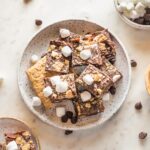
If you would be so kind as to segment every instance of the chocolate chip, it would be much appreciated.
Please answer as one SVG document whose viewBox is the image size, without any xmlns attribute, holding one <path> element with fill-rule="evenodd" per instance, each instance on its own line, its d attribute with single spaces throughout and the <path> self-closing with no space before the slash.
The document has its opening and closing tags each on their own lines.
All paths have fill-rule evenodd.
<svg viewBox="0 0 150 150">
<path fill-rule="evenodd" d="M 31 1 L 32 0 L 24 0 L 24 3 L 27 3 Z"/>
<path fill-rule="evenodd" d="M 39 26 L 42 24 L 42 20 L 36 19 L 35 22 L 36 25 Z"/>
<path fill-rule="evenodd" d="M 66 112 L 67 117 L 71 119 L 73 116 L 73 112 L 69 111 Z"/>
<path fill-rule="evenodd" d="M 147 137 L 147 133 L 145 132 L 140 132 L 139 135 L 139 139 L 145 139 Z"/>
<path fill-rule="evenodd" d="M 136 67 L 137 66 L 137 62 L 135 60 L 131 60 L 131 65 L 132 67 Z"/>
<path fill-rule="evenodd" d="M 150 14 L 150 8 L 146 8 L 146 14 Z"/>
<path fill-rule="evenodd" d="M 150 21 L 144 21 L 144 25 L 150 25 Z"/>
<path fill-rule="evenodd" d="M 142 105 L 141 102 L 137 102 L 135 105 L 135 109 L 139 110 L 142 109 Z"/>
<path fill-rule="evenodd" d="M 78 120 L 77 116 L 75 116 L 71 118 L 71 122 L 72 124 L 76 124 Z"/>
<path fill-rule="evenodd" d="M 68 117 L 69 116 L 65 115 L 61 117 L 61 120 L 64 124 L 65 123 L 68 121 Z"/>
<path fill-rule="evenodd" d="M 65 135 L 69 135 L 73 133 L 73 131 L 71 130 L 65 130 Z"/>
<path fill-rule="evenodd" d="M 115 58 L 112 58 L 108 61 L 112 64 L 114 64 L 116 60 Z"/>
<path fill-rule="evenodd" d="M 144 17 L 145 21 L 150 22 L 150 14 L 145 14 Z"/>
<path fill-rule="evenodd" d="M 116 91 L 116 88 L 113 86 L 111 86 L 109 90 L 112 95 L 115 95 Z"/>
</svg>

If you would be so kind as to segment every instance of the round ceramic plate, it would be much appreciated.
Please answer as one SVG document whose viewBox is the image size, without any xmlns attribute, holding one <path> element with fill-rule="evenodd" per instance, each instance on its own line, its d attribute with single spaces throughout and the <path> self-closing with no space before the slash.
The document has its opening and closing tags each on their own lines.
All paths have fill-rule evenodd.
<svg viewBox="0 0 150 150">
<path fill-rule="evenodd" d="M 30 128 L 24 123 L 18 120 L 11 118 L 0 118 L 0 142 L 3 142 L 1 143 L 5 142 L 5 139 L 4 134 L 7 133 L 15 133 L 21 131 L 26 131 L 26 130 L 30 132 L 32 136 L 32 139 L 36 147 L 36 150 L 40 150 L 40 148 L 39 143 L 37 139 L 33 134 Z"/>
<path fill-rule="evenodd" d="M 117 111 L 123 103 L 127 95 L 129 89 L 131 73 L 130 70 L 130 65 L 128 57 L 126 52 L 120 41 L 111 33 L 113 41 L 115 42 L 117 48 L 116 50 L 117 54 L 116 59 L 116 66 L 123 75 L 123 77 L 117 86 L 117 91 L 115 95 L 116 96 L 112 96 L 110 101 L 106 102 L 104 102 L 105 108 L 105 109 L 104 113 L 103 113 L 89 117 L 83 118 L 80 119 L 77 124 L 71 124 L 69 120 L 67 123 L 62 123 L 55 114 L 55 110 L 53 109 L 46 111 L 42 107 L 38 108 L 33 108 L 31 102 L 32 102 L 32 98 L 35 94 L 33 90 L 30 82 L 26 74 L 26 70 L 31 66 L 30 61 L 32 54 L 36 54 L 40 57 L 42 53 L 46 51 L 48 47 L 49 43 L 49 41 L 59 36 L 59 29 L 62 28 L 66 28 L 75 33 L 82 34 L 84 34 L 88 32 L 93 32 L 103 30 L 104 28 L 94 23 L 82 20 L 68 20 L 64 21 L 58 22 L 47 27 L 34 36 L 26 48 L 23 54 L 19 68 L 18 77 L 18 82 L 19 86 L 23 99 L 25 103 L 32 112 L 42 120 L 50 125 L 53 125 L 62 129 L 68 129 L 72 130 L 85 129 L 93 127 L 102 124 L 112 117 Z M 68 102 L 67 105 L 67 109 L 72 109 L 72 104 Z M 57 104 L 60 105 L 65 105 L 67 104 Z"/>
</svg>

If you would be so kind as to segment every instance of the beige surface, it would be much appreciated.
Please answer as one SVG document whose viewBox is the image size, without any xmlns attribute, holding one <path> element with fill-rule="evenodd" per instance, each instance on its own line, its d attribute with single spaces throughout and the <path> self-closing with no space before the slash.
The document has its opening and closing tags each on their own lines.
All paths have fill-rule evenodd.
<svg viewBox="0 0 150 150">
<path fill-rule="evenodd" d="M 23 5 L 22 0 L 6 0 L 0 2 L 0 74 L 4 75 L 4 83 L 0 88 L 0 116 L 6 116 L 15 117 L 23 120 L 30 125 L 33 130 L 38 136 L 42 145 L 42 150 L 100 150 L 98 149 L 105 150 L 149 150 L 150 146 L 149 136 L 150 138 L 150 98 L 145 89 L 145 83 L 144 78 L 145 70 L 150 63 L 150 32 L 146 31 L 141 31 L 133 29 L 122 22 L 115 11 L 112 0 L 101 1 L 99 0 L 57 0 L 35 0 L 27 5 Z M 31 36 L 47 25 L 57 21 L 72 18 L 81 18 L 90 20 L 100 24 L 110 29 L 113 33 L 117 34 L 120 39 L 124 44 L 129 53 L 130 57 L 137 60 L 138 64 L 137 68 L 133 68 L 132 83 L 130 90 L 129 95 L 119 113 L 106 124 L 102 128 L 98 127 L 87 131 L 78 131 L 71 135 L 66 137 L 63 131 L 46 125 L 36 118 L 27 108 L 21 99 L 17 85 L 17 66 L 21 58 L 21 55 Z M 142 130 L 148 132 L 148 139 L 143 142 L 138 141 L 138 133 Z M 137 112 L 134 108 L 134 104 L 138 101 L 142 101 L 143 107 L 142 112 Z M 34 25 L 34 19 L 41 18 L 43 21 L 43 25 L 39 28 Z"/>
</svg>

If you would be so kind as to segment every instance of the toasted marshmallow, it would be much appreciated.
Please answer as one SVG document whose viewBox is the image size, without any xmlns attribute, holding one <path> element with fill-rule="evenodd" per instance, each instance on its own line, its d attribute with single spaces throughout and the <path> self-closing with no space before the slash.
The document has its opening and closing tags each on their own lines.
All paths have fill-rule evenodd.
<svg viewBox="0 0 150 150">
<path fill-rule="evenodd" d="M 85 91 L 80 94 L 81 98 L 82 101 L 85 102 L 90 100 L 92 96 L 90 95 L 92 94 L 87 91 Z"/>
<path fill-rule="evenodd" d="M 110 94 L 109 93 L 105 93 L 102 98 L 103 101 L 109 101 L 110 99 Z"/>
<path fill-rule="evenodd" d="M 59 30 L 61 38 L 65 38 L 70 36 L 70 31 L 67 29 L 60 29 L 60 32 Z"/>
<path fill-rule="evenodd" d="M 64 46 L 61 50 L 63 55 L 66 57 L 67 57 L 71 56 L 72 52 L 72 49 L 68 46 Z"/>
<path fill-rule="evenodd" d="M 115 75 L 112 80 L 113 80 L 114 83 L 119 80 L 121 76 L 119 75 Z"/>
<path fill-rule="evenodd" d="M 83 77 L 83 81 L 88 85 L 92 85 L 94 81 L 91 75 L 87 74 L 84 76 Z"/>
<path fill-rule="evenodd" d="M 80 57 L 82 60 L 86 60 L 90 58 L 92 55 L 90 50 L 82 50 L 80 53 Z"/>
<path fill-rule="evenodd" d="M 61 81 L 60 83 L 56 85 L 56 91 L 59 93 L 63 93 L 67 91 L 68 89 L 68 83 L 65 81 Z"/>
<path fill-rule="evenodd" d="M 49 97 L 52 93 L 52 88 L 49 86 L 47 86 L 47 87 L 43 89 L 43 93 L 45 97 Z"/>
<path fill-rule="evenodd" d="M 129 11 L 133 10 L 134 8 L 134 3 L 132 2 L 128 2 L 130 3 L 127 3 L 126 9 Z"/>
<path fill-rule="evenodd" d="M 57 117 L 61 117 L 65 115 L 66 111 L 64 107 L 56 107 L 56 113 Z"/>
<path fill-rule="evenodd" d="M 40 98 L 35 96 L 35 97 L 32 98 L 32 106 L 37 107 L 35 106 L 40 106 L 41 104 L 41 102 Z"/>
<path fill-rule="evenodd" d="M 118 11 L 122 13 L 123 12 L 127 9 L 127 2 L 121 2 L 117 7 Z"/>
<path fill-rule="evenodd" d="M 61 79 L 60 80 L 60 76 L 54 76 L 50 78 L 50 81 L 52 85 L 56 85 L 60 83 Z"/>
<path fill-rule="evenodd" d="M 6 146 L 6 149 L 9 150 L 19 150 L 17 143 L 14 141 L 9 142 Z"/>
<path fill-rule="evenodd" d="M 34 64 L 39 60 L 39 57 L 38 56 L 34 54 L 34 55 L 31 56 L 31 63 Z"/>
<path fill-rule="evenodd" d="M 130 12 L 130 18 L 132 19 L 136 19 L 140 17 L 140 16 L 137 11 L 133 10 Z"/>
</svg>

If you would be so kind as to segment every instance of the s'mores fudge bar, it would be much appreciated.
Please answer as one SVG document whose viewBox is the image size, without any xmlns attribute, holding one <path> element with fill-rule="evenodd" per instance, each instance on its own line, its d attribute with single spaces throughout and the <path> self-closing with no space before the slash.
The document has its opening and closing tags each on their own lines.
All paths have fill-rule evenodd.
<svg viewBox="0 0 150 150">
<path fill-rule="evenodd" d="M 97 97 L 101 97 L 112 85 L 113 83 L 109 76 L 105 74 L 97 68 L 96 67 L 92 65 L 88 65 L 86 68 L 76 80 L 76 83 L 80 85 L 86 89 L 90 92 L 95 96 Z"/>
<path fill-rule="evenodd" d="M 49 95 L 46 96 L 50 97 L 51 101 L 54 102 L 58 102 L 65 99 L 72 99 L 76 97 L 77 95 L 75 83 L 74 74 L 68 74 L 66 75 L 59 75 L 45 78 L 45 89 L 42 91 L 45 93 L 47 92 L 45 91 L 47 88 L 51 89 L 51 91 Z"/>
<path fill-rule="evenodd" d="M 68 73 L 69 71 L 69 67 L 70 63 L 69 58 L 71 56 L 72 52 L 72 48 L 65 43 L 65 42 L 58 40 L 56 41 L 51 41 L 50 44 L 46 58 L 46 68 L 45 66 L 46 71 L 52 72 L 63 73 Z"/>
<path fill-rule="evenodd" d="M 122 74 L 118 71 L 116 67 L 109 62 L 109 61 L 105 59 L 104 58 L 103 63 L 100 67 L 101 72 L 102 71 L 110 77 L 113 82 L 114 83 L 115 83 L 121 79 L 122 78 Z"/>
<path fill-rule="evenodd" d="M 83 103 L 77 102 L 74 102 L 74 106 L 78 117 L 84 116 L 88 116 L 95 115 L 99 113 L 104 111 L 104 106 L 102 100 L 94 100 L 96 99 Z"/>
</svg>

